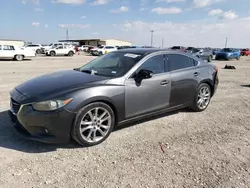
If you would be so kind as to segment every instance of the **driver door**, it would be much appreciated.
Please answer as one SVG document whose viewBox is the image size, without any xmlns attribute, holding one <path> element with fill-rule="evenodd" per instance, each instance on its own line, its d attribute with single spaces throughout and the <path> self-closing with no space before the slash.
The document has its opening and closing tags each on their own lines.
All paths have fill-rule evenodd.
<svg viewBox="0 0 250 188">
<path fill-rule="evenodd" d="M 62 45 L 58 45 L 60 46 L 57 46 L 56 54 L 59 55 L 64 55 L 65 53 L 65 47 Z"/>
<path fill-rule="evenodd" d="M 154 72 L 151 78 L 144 79 L 139 83 L 135 81 L 135 78 L 128 78 L 125 82 L 125 108 L 126 118 L 131 118 L 134 116 L 145 114 L 151 112 L 165 108 L 169 107 L 170 92 L 171 88 L 170 81 L 170 75 L 168 71 L 167 67 L 165 67 L 165 56 L 161 54 L 162 55 L 156 55 L 146 60 L 136 71 L 137 74 L 141 69 L 146 69 Z"/>
</svg>

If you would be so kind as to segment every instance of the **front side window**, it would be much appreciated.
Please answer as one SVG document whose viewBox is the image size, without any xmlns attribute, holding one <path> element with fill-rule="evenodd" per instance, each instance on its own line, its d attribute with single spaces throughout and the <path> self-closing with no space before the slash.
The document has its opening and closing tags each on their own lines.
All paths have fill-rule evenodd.
<svg viewBox="0 0 250 188">
<path fill-rule="evenodd" d="M 187 68 L 195 66 L 193 61 L 190 61 L 190 58 L 184 55 L 176 54 L 168 54 L 167 57 L 167 61 L 169 65 L 171 71 Z"/>
<path fill-rule="evenodd" d="M 165 72 L 164 67 L 164 56 L 162 55 L 157 55 L 153 57 L 152 57 L 147 60 L 137 69 L 136 73 L 137 73 L 142 69 L 144 69 L 149 70 L 153 72 L 153 74 L 159 74 Z"/>
<path fill-rule="evenodd" d="M 114 77 L 114 78 L 123 76 L 124 75 L 136 64 L 144 57 L 140 54 L 121 52 L 111 52 L 107 54 L 106 54 L 95 59 L 91 61 L 87 64 L 83 66 L 79 69 L 79 71 L 97 75 L 109 77 Z"/>
</svg>

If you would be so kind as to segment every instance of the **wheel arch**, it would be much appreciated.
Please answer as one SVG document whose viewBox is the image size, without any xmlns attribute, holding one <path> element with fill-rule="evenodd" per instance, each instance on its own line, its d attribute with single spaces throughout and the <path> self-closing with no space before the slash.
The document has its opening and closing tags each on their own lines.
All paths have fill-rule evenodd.
<svg viewBox="0 0 250 188">
<path fill-rule="evenodd" d="M 77 114 L 79 110 L 83 108 L 83 107 L 92 103 L 99 102 L 101 102 L 107 105 L 113 110 L 115 117 L 115 127 L 118 123 L 119 119 L 119 115 L 117 107 L 113 101 L 111 101 L 113 100 L 107 97 L 95 97 L 93 98 L 85 100 L 83 103 L 81 103 L 77 109 Z"/>
<path fill-rule="evenodd" d="M 215 90 L 213 82 L 209 79 L 206 79 L 202 81 L 201 80 L 200 84 L 204 84 L 202 83 L 208 84 L 210 88 L 212 93 L 211 94 L 211 98 L 214 94 L 214 88 Z"/>
</svg>

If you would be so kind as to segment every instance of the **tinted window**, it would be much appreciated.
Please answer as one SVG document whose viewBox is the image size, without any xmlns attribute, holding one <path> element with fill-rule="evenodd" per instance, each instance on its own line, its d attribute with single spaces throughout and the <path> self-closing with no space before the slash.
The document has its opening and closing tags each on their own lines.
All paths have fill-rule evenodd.
<svg viewBox="0 0 250 188">
<path fill-rule="evenodd" d="M 159 55 L 152 57 L 145 61 L 139 68 L 136 72 L 138 72 L 142 69 L 146 69 L 152 71 L 153 71 L 154 74 L 157 74 L 165 72 L 164 69 L 164 59 L 163 55 Z"/>
<path fill-rule="evenodd" d="M 169 64 L 171 70 L 174 71 L 172 70 L 177 70 L 186 68 L 194 66 L 194 62 L 189 60 L 191 60 L 192 59 L 188 57 L 183 55 L 175 54 L 170 54 L 168 55 L 167 56 L 167 61 Z"/>
<path fill-rule="evenodd" d="M 114 47 L 112 46 L 107 46 L 104 48 L 109 49 L 114 49 Z"/>
<path fill-rule="evenodd" d="M 198 62 L 198 61 L 192 58 L 189 58 L 191 62 L 193 65 L 193 66 L 197 66 Z"/>
<path fill-rule="evenodd" d="M 14 46 L 7 45 L 3 45 L 3 50 L 14 50 Z"/>
</svg>

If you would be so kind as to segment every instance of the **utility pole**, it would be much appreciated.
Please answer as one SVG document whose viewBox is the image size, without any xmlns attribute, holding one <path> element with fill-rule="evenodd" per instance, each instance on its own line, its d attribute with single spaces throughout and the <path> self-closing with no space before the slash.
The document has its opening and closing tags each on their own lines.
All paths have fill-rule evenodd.
<svg viewBox="0 0 250 188">
<path fill-rule="evenodd" d="M 225 45 L 225 49 L 227 47 L 228 39 L 228 37 L 226 37 Z"/>
<path fill-rule="evenodd" d="M 66 28 L 66 40 L 70 39 L 69 38 L 68 28 L 67 30 Z"/>
<path fill-rule="evenodd" d="M 162 49 L 164 46 L 164 38 L 162 38 Z"/>
<path fill-rule="evenodd" d="M 151 48 L 153 45 L 153 36 L 154 30 L 149 31 L 151 32 Z"/>
</svg>

